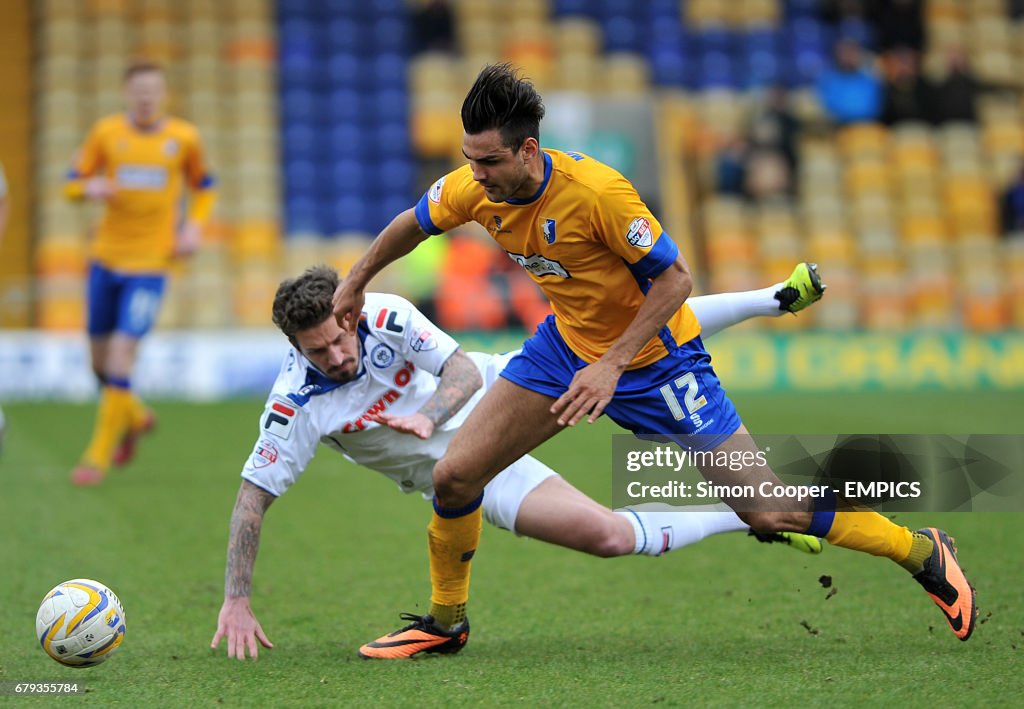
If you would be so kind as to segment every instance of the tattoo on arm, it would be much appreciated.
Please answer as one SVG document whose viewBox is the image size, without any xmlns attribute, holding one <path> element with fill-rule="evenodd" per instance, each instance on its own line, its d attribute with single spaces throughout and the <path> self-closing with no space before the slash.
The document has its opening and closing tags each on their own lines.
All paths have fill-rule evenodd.
<svg viewBox="0 0 1024 709">
<path fill-rule="evenodd" d="M 483 384 L 481 374 L 470 357 L 459 349 L 445 363 L 435 392 L 419 411 L 433 422 L 436 427 L 442 425 L 458 412 Z"/>
<path fill-rule="evenodd" d="M 260 532 L 264 514 L 275 498 L 270 494 L 249 482 L 243 479 L 231 518 L 225 578 L 225 597 L 249 597 L 251 593 L 251 584 L 256 555 L 258 551 Z"/>
</svg>

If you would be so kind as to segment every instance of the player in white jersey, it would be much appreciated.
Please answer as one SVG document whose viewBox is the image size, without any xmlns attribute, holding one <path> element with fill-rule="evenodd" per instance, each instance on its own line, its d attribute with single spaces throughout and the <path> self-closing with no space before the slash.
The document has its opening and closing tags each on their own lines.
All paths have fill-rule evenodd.
<svg viewBox="0 0 1024 709">
<path fill-rule="evenodd" d="M 259 438 L 242 471 L 243 480 L 232 516 L 224 599 L 212 648 L 226 636 L 229 656 L 257 655 L 257 642 L 272 647 L 250 607 L 251 582 L 262 519 L 267 507 L 301 477 L 320 443 L 392 479 L 403 492 L 418 492 L 428 499 L 432 497 L 432 468 L 445 452 L 454 433 L 514 353 L 495 355 L 463 352 L 455 340 L 434 325 L 403 297 L 368 293 L 355 337 L 340 329 L 332 315 L 332 297 L 339 280 L 334 269 L 319 266 L 281 284 L 274 302 L 274 321 L 292 343 L 261 416 Z M 634 554 L 659 555 L 719 532 L 750 530 L 733 511 L 723 505 L 693 508 L 691 513 L 653 511 L 647 508 L 610 510 L 590 499 L 537 459 L 525 455 L 494 478 L 485 488 L 484 517 L 495 526 L 580 551 L 607 557 Z M 809 266 L 801 264 L 788 282 L 762 290 L 690 300 L 706 334 L 748 318 L 790 311 L 793 284 L 805 281 Z M 822 549 L 817 538 L 788 533 L 770 538 L 815 553 Z"/>
</svg>

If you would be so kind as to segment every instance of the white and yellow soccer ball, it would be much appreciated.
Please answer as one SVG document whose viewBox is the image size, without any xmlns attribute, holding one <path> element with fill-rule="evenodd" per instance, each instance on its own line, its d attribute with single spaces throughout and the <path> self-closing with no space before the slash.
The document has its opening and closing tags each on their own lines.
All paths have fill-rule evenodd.
<svg viewBox="0 0 1024 709">
<path fill-rule="evenodd" d="M 100 664 L 112 656 L 123 642 L 126 628 L 123 606 L 115 594 L 105 585 L 91 579 L 73 579 L 57 585 L 44 598 L 36 615 L 36 636 L 44 651 L 57 662 L 71 667 L 84 667 Z"/>
</svg>

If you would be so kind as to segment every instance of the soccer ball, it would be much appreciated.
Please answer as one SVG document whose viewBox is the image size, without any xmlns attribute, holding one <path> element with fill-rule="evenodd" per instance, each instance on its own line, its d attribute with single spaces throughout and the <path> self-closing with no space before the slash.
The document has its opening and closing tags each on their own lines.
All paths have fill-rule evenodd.
<svg viewBox="0 0 1024 709">
<path fill-rule="evenodd" d="M 117 596 L 103 584 L 89 579 L 73 579 L 60 584 L 47 593 L 38 610 L 36 620 L 36 635 L 44 651 L 57 662 L 71 667 L 84 667 L 99 664 L 110 658 L 121 644 L 126 630 L 124 609 Z"/>
</svg>

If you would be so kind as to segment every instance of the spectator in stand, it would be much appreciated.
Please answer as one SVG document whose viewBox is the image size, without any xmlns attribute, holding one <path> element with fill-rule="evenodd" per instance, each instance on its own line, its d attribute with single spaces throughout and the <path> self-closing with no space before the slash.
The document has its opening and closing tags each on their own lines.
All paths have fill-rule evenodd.
<svg viewBox="0 0 1024 709">
<path fill-rule="evenodd" d="M 1024 234 L 1024 163 L 1022 163 L 1015 178 L 1005 189 L 1001 197 L 1001 223 L 1003 236 L 1019 236 Z"/>
<path fill-rule="evenodd" d="M 723 195 L 742 196 L 745 190 L 746 172 L 746 166 L 748 155 L 748 149 L 745 141 L 741 135 L 726 137 L 715 154 L 714 173 L 715 192 Z"/>
<path fill-rule="evenodd" d="M 882 109 L 882 88 L 879 79 L 867 64 L 862 48 L 856 41 L 846 38 L 839 41 L 836 46 L 834 67 L 824 73 L 819 81 L 818 90 L 822 105 L 829 116 L 840 125 L 878 120 Z"/>
<path fill-rule="evenodd" d="M 884 87 L 884 105 L 882 115 L 882 122 L 889 126 L 904 121 L 930 121 L 934 114 L 931 88 L 920 73 L 916 53 L 911 49 L 901 48 L 890 52 L 886 60 L 888 78 Z"/>
<path fill-rule="evenodd" d="M 977 122 L 976 98 L 982 87 L 968 67 L 966 55 L 960 48 L 954 48 L 947 54 L 947 75 L 936 83 L 933 92 L 933 118 L 938 123 L 957 121 Z"/>
<path fill-rule="evenodd" d="M 923 7 L 923 0 L 870 0 L 867 6 L 867 18 L 877 29 L 879 51 L 883 52 L 894 49 L 903 48 L 921 52 L 925 44 L 925 31 Z"/>
<path fill-rule="evenodd" d="M 451 53 L 455 52 L 454 24 L 452 11 L 447 0 L 426 0 L 426 2 L 413 13 L 411 26 L 413 30 L 414 53 L 433 51 Z"/>
<path fill-rule="evenodd" d="M 789 104 L 789 95 L 784 85 L 778 84 L 769 88 L 760 102 L 754 107 L 749 128 L 750 141 L 756 147 L 771 148 L 780 153 L 786 162 L 790 172 L 795 172 L 797 165 L 796 139 L 800 129 L 800 123 L 791 110 Z"/>
</svg>

